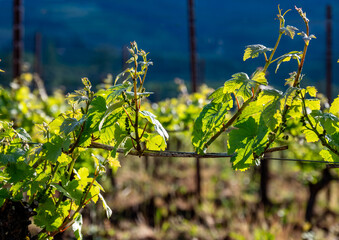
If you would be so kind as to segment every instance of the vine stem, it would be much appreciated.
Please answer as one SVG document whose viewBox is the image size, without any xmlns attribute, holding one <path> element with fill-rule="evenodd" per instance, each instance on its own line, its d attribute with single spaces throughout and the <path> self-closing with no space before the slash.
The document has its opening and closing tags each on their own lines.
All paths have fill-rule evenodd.
<svg viewBox="0 0 339 240">
<path fill-rule="evenodd" d="M 260 84 L 257 84 L 254 89 L 252 97 L 245 101 L 241 107 L 239 109 L 239 104 L 238 107 L 238 111 L 234 114 L 232 118 L 228 120 L 226 124 L 224 124 L 222 128 L 214 135 L 209 140 L 205 145 L 206 150 L 215 140 L 233 124 L 241 114 L 244 110 L 255 98 L 258 93 L 259 85 Z M 266 54 L 264 55 L 265 57 L 265 62 L 266 62 L 262 72 L 266 73 L 268 67 L 271 63 L 274 55 L 277 49 L 281 39 L 283 32 L 279 31 L 279 35 L 272 51 L 268 60 Z M 281 29 L 282 28 L 284 24 L 283 20 L 280 19 L 279 25 L 279 29 Z M 279 14 L 281 14 L 280 9 L 279 10 Z"/>
<path fill-rule="evenodd" d="M 305 41 L 302 58 L 300 62 L 299 64 L 298 62 L 298 71 L 292 86 L 295 87 L 297 87 L 300 82 L 299 80 L 303 67 L 306 55 L 307 50 L 308 48 L 309 42 Z M 282 116 L 282 120 L 284 124 L 284 122 L 288 111 L 290 107 L 290 106 L 286 104 L 283 111 Z M 266 148 L 267 150 L 274 141 L 275 141 L 276 137 L 276 135 L 274 135 L 269 141 L 266 146 Z M 309 25 L 307 20 L 303 18 L 304 22 L 306 26 L 306 35 L 309 36 Z M 281 124 L 273 131 L 275 134 L 281 129 L 282 125 L 283 124 Z M 294 100 L 297 95 L 292 99 L 292 104 Z M 296 10 L 298 10 L 297 7 Z"/>
<path fill-rule="evenodd" d="M 134 68 L 135 73 L 133 78 L 134 90 L 135 111 L 135 121 L 133 127 L 134 125 L 135 132 L 136 148 L 135 148 L 140 154 L 141 152 L 140 139 L 138 130 L 139 126 L 137 125 L 139 125 L 138 120 L 139 122 L 138 116 L 139 118 L 139 111 L 138 98 L 137 91 L 138 93 L 137 84 L 138 77 L 137 75 L 137 71 L 138 65 L 136 57 L 134 55 L 134 64 L 135 70 Z"/>
</svg>

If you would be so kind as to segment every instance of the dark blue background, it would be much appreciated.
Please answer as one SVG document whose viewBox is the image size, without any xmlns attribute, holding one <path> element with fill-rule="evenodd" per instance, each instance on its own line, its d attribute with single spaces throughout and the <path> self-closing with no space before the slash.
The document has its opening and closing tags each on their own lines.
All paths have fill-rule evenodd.
<svg viewBox="0 0 339 240">
<path fill-rule="evenodd" d="M 117 74 L 122 68 L 122 47 L 135 39 L 140 47 L 151 53 L 150 58 L 155 62 L 149 71 L 148 86 L 158 93 L 156 99 L 176 95 L 173 79 L 179 76 L 189 84 L 189 59 L 187 13 L 187 0 L 127 0 L 121 1 L 95 0 L 25 0 L 24 22 L 25 26 L 25 61 L 32 63 L 33 41 L 35 32 L 40 32 L 43 37 L 43 77 L 49 90 L 66 86 L 66 92 L 79 87 L 81 77 L 86 76 L 95 84 L 100 83 L 107 73 Z M 311 41 L 304 70 L 307 79 L 317 86 L 320 90 L 324 89 L 325 69 L 325 10 L 327 4 L 331 4 L 333 11 L 333 80 L 339 86 L 339 68 L 336 61 L 339 57 L 338 41 L 339 31 L 339 22 L 338 18 L 339 2 L 334 0 L 281 1 L 263 0 L 259 1 L 241 0 L 237 1 L 195 0 L 198 57 L 201 61 L 200 70 L 203 76 L 202 81 L 214 87 L 222 85 L 233 73 L 241 71 L 250 74 L 259 66 L 263 66 L 263 58 L 243 62 L 242 58 L 245 45 L 259 43 L 273 48 L 278 32 L 277 7 L 279 3 L 282 9 L 293 9 L 286 16 L 286 23 L 304 30 L 305 26 L 293 6 L 302 7 L 310 20 L 311 32 L 318 38 Z M 0 83 L 7 86 L 11 78 L 10 54 L 11 50 L 12 0 L 0 0 L 1 11 L 0 18 L 0 56 L 3 60 L 0 65 L 7 73 L 0 75 Z M 289 72 L 295 71 L 295 63 L 282 65 L 278 74 L 274 74 L 275 66 L 269 68 L 269 79 L 271 84 L 281 87 Z M 294 50 L 302 50 L 303 41 L 299 36 L 292 40 L 285 36 L 282 41 L 277 55 Z M 334 94 L 338 94 L 338 89 L 334 88 Z"/>
</svg>

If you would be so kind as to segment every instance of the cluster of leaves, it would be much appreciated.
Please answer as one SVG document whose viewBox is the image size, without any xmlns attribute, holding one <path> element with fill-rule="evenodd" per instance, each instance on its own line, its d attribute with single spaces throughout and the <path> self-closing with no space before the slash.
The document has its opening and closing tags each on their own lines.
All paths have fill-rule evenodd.
<svg viewBox="0 0 339 240">
<path fill-rule="evenodd" d="M 147 58 L 147 53 L 139 49 L 134 41 L 129 50 L 132 56 L 128 62 L 132 66 L 116 77 L 116 83 L 122 77 L 126 76 L 122 82 L 113 86 L 94 93 L 90 82 L 86 77 L 82 79 L 84 88 L 67 95 L 67 101 L 71 107 L 48 124 L 44 123 L 35 125 L 40 131 L 41 141 L 33 143 L 29 134 L 22 128 L 13 128 L 13 124 L 6 121 L 0 122 L 0 155 L 0 166 L 3 170 L 0 174 L 0 184 L 1 188 L 0 205 L 5 204 L 6 200 L 20 201 L 24 200 L 30 204 L 36 213 L 34 217 L 34 223 L 41 228 L 38 239 L 48 239 L 72 226 L 76 237 L 82 239 L 81 232 L 82 218 L 79 211 L 90 202 L 96 203 L 100 197 L 108 217 L 113 214 L 100 193 L 104 190 L 97 181 L 98 177 L 105 172 L 105 165 L 109 164 L 113 169 L 120 166 L 116 153 L 118 148 L 124 148 L 126 154 L 134 149 L 140 156 L 145 149 L 152 150 L 162 150 L 166 148 L 167 133 L 155 116 L 150 112 L 141 109 L 141 100 L 152 93 L 146 91 L 143 87 L 148 66 L 152 64 Z M 98 154 L 91 147 L 94 142 L 113 146 L 115 150 Z M 75 168 L 76 162 L 83 158 L 91 158 L 94 166 L 93 171 L 85 167 Z"/>
<path fill-rule="evenodd" d="M 338 160 L 339 155 L 338 120 L 338 97 L 334 101 L 328 112 L 320 111 L 320 100 L 316 98 L 317 90 L 313 87 L 302 88 L 300 84 L 304 75 L 301 74 L 307 49 L 311 40 L 315 36 L 309 34 L 309 21 L 304 13 L 300 8 L 296 8 L 306 26 L 306 33 L 298 32 L 304 41 L 304 51 L 292 51 L 274 59 L 273 58 L 282 36 L 286 35 L 293 39 L 298 28 L 286 25 L 284 16 L 288 11 L 282 13 L 280 9 L 278 14 L 279 24 L 279 33 L 277 41 L 272 49 L 259 44 L 246 46 L 243 61 L 251 58 L 255 58 L 262 54 L 265 59 L 265 66 L 253 73 L 251 77 L 242 72 L 234 74 L 231 79 L 225 82 L 224 86 L 218 89 L 210 95 L 211 102 L 205 106 L 196 120 L 194 126 L 192 141 L 197 153 L 204 154 L 212 142 L 219 137 L 221 133 L 228 131 L 228 153 L 233 154 L 231 160 L 235 170 L 245 170 L 261 159 L 269 147 L 286 138 L 286 126 L 291 121 L 303 122 L 303 132 L 307 142 L 315 142 L 320 140 L 325 149 L 321 150 L 320 154 L 325 161 L 332 162 Z M 283 93 L 269 86 L 265 76 L 267 69 L 273 62 L 277 62 L 276 71 L 281 64 L 292 59 L 297 60 L 298 67 L 284 83 L 290 87 Z M 312 99 L 305 99 L 308 95 Z"/>
<path fill-rule="evenodd" d="M 41 100 L 37 93 L 30 90 L 33 76 L 28 73 L 24 73 L 21 77 L 22 86 L 12 82 L 10 90 L 0 87 L 0 119 L 13 121 L 16 127 L 21 127 L 34 136 L 36 135 L 35 132 L 34 124 L 38 123 L 49 122 L 54 118 L 67 109 L 67 107 L 64 101 L 64 97 L 62 93 L 57 91 L 45 101 Z"/>
</svg>

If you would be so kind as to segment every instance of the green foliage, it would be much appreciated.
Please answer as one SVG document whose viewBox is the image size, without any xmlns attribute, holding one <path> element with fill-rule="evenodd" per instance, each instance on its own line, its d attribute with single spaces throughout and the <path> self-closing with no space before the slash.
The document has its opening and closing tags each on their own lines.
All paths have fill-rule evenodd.
<svg viewBox="0 0 339 240">
<path fill-rule="evenodd" d="M 121 167 L 116 153 L 121 147 L 125 155 L 133 151 L 142 156 L 145 151 L 165 151 L 169 135 L 165 127 L 173 131 L 193 129 L 191 138 L 194 149 L 199 154 L 204 155 L 212 143 L 223 133 L 227 140 L 227 149 L 234 169 L 244 171 L 259 161 L 271 146 L 277 146 L 283 143 L 293 147 L 287 140 L 288 136 L 297 137 L 303 136 L 308 145 L 319 143 L 325 147 L 318 152 L 327 162 L 339 162 L 339 95 L 328 109 L 323 109 L 315 87 L 309 86 L 302 88 L 300 84 L 303 76 L 301 72 L 310 40 L 314 36 L 309 34 L 308 19 L 301 9 L 297 9 L 305 23 L 307 31 L 298 34 L 303 36 L 305 42 L 303 51 L 292 51 L 273 59 L 281 38 L 284 34 L 293 39 L 297 28 L 285 24 L 284 15 L 279 8 L 279 34 L 274 49 L 259 44 L 246 46 L 243 61 L 263 54 L 265 58 L 265 66 L 254 72 L 251 77 L 242 72 L 235 74 L 221 86 L 207 97 L 211 90 L 203 86 L 200 91 L 189 96 L 182 83 L 178 83 L 183 92 L 181 97 L 150 105 L 145 99 L 153 92 L 147 92 L 144 85 L 148 68 L 153 63 L 147 59 L 147 53 L 139 48 L 133 41 L 129 50 L 131 57 L 127 62 L 130 66 L 115 78 L 115 84 L 93 92 L 90 81 L 86 78 L 81 79 L 85 88 L 66 95 L 67 106 L 52 96 L 44 102 L 31 93 L 28 86 L 15 87 L 9 91 L 0 88 L 0 161 L 0 207 L 8 200 L 25 201 L 33 208 L 36 214 L 33 218 L 35 224 L 41 228 L 38 239 L 52 239 L 55 235 L 71 226 L 77 239 L 82 239 L 81 229 L 82 223 L 81 209 L 91 202 L 96 203 L 100 198 L 108 218 L 113 214 L 102 194 L 104 188 L 96 181 L 105 171 L 106 164 L 113 168 Z M 289 86 L 283 93 L 269 86 L 266 77 L 267 68 L 276 60 L 278 70 L 280 63 L 297 59 L 297 69 L 286 81 Z M 95 151 L 91 148 L 99 145 L 111 152 Z M 84 157 L 87 166 L 80 164 Z M 266 239 L 273 239 L 268 233 Z M 166 108 L 170 103 L 173 108 Z"/>
<path fill-rule="evenodd" d="M 317 97 L 317 88 L 309 86 L 305 89 L 300 87 L 303 76 L 301 72 L 305 59 L 306 52 L 310 41 L 314 36 L 309 34 L 309 21 L 302 9 L 296 8 L 305 23 L 307 31 L 297 33 L 303 37 L 304 43 L 304 51 L 291 51 L 275 59 L 273 57 L 279 44 L 282 35 L 286 35 L 293 39 L 298 28 L 289 25 L 285 26 L 285 15 L 288 11 L 282 14 L 280 8 L 278 13 L 279 25 L 279 35 L 274 48 L 268 48 L 260 44 L 246 46 L 243 60 L 257 57 L 262 53 L 265 58 L 265 66 L 253 74 L 251 78 L 246 73 L 237 73 L 224 83 L 224 87 L 216 90 L 211 96 L 211 102 L 204 106 L 194 125 L 192 137 L 192 143 L 197 153 L 204 154 L 212 142 L 220 136 L 222 132 L 227 132 L 227 139 L 228 153 L 232 154 L 231 161 L 234 169 L 244 171 L 255 163 L 259 162 L 264 153 L 273 145 L 286 138 L 285 132 L 288 122 L 299 121 L 303 123 L 302 129 L 298 127 L 299 134 L 303 133 L 307 142 L 312 143 L 319 141 L 327 148 L 321 155 L 326 161 L 330 161 L 339 156 L 338 118 L 334 115 L 338 113 L 338 98 L 333 102 L 329 113 L 321 111 L 321 102 Z M 265 77 L 267 69 L 273 62 L 277 61 L 276 72 L 282 62 L 289 62 L 292 58 L 297 60 L 297 71 L 290 74 L 290 78 L 286 79 L 286 84 L 290 85 L 283 94 L 269 86 Z M 237 106 L 235 110 L 231 96 L 234 97 Z M 305 99 L 307 93 L 312 99 Z M 265 53 L 271 52 L 269 58 Z"/>
<path fill-rule="evenodd" d="M 165 150 L 168 133 L 154 115 L 148 111 L 140 109 L 142 100 L 152 93 L 146 92 L 143 86 L 148 68 L 152 64 L 147 58 L 147 54 L 138 48 L 134 41 L 129 50 L 133 57 L 127 62 L 133 62 L 133 66 L 117 77 L 116 82 L 123 74 L 130 74 L 123 82 L 94 93 L 90 82 L 87 78 L 81 79 L 85 87 L 67 95 L 66 99 L 70 107 L 48 124 L 43 121 L 37 121 L 37 128 L 41 133 L 39 138 L 35 138 L 38 142 L 32 142 L 32 137 L 22 128 L 14 128 L 12 123 L 5 121 L 0 121 L 0 166 L 3 170 L 0 175 L 0 203 L 3 204 L 7 199 L 18 200 L 23 200 L 23 193 L 26 192 L 28 203 L 32 205 L 37 214 L 34 218 L 34 223 L 42 229 L 39 235 L 39 239 L 51 238 L 71 225 L 77 239 L 82 239 L 81 231 L 82 219 L 80 212 L 89 202 L 95 203 L 101 198 L 107 217 L 111 216 L 112 212 L 101 194 L 103 189 L 96 180 L 101 175 L 105 173 L 105 165 L 109 165 L 114 168 L 121 166 L 116 157 L 116 150 L 124 147 L 126 154 L 134 148 L 141 155 L 146 149 L 155 150 Z M 23 92 L 28 92 L 27 86 L 14 91 L 14 98 L 3 89 L 1 93 L 8 102 L 9 106 L 11 102 L 22 104 L 21 99 Z M 113 145 L 115 150 L 108 154 L 103 152 L 98 155 L 91 154 L 92 150 L 90 146 L 94 142 Z M 94 168 L 90 169 L 83 166 L 77 169 L 75 163 L 87 154 L 94 163 Z M 8 115 L 2 117 L 9 119 Z"/>
<path fill-rule="evenodd" d="M 259 56 L 259 54 L 265 53 L 273 50 L 272 48 L 268 48 L 263 45 L 259 44 L 254 44 L 256 45 L 250 45 L 246 46 L 245 52 L 243 57 L 243 61 L 245 61 L 250 58 L 255 58 Z"/>
</svg>

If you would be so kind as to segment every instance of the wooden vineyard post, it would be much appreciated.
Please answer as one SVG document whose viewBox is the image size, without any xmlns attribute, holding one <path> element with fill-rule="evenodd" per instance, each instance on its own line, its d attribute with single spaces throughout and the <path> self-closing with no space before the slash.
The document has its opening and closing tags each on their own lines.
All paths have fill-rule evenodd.
<svg viewBox="0 0 339 240">
<path fill-rule="evenodd" d="M 19 84 L 21 85 L 20 77 L 21 73 L 22 62 L 23 46 L 23 24 L 22 26 L 23 18 L 23 11 L 22 0 L 13 0 L 13 79 L 17 79 Z"/>
<path fill-rule="evenodd" d="M 196 92 L 197 90 L 197 66 L 196 45 L 195 24 L 194 2 L 194 0 L 188 0 L 188 10 L 189 30 L 190 60 L 191 80 L 191 84 L 192 92 Z M 196 158 L 195 166 L 196 168 L 196 191 L 197 197 L 199 204 L 201 201 L 201 169 L 200 158 Z"/>
<path fill-rule="evenodd" d="M 326 94 L 328 101 L 329 105 L 332 101 L 332 9 L 330 5 L 327 5 L 326 8 Z M 330 203 L 331 195 L 331 184 L 329 183 L 326 194 L 327 199 L 327 203 Z M 326 171 L 325 174 L 329 174 Z"/>
<path fill-rule="evenodd" d="M 326 95 L 328 99 L 328 102 L 331 103 L 332 99 L 332 50 L 332 9 L 330 5 L 327 5 L 326 10 Z"/>
</svg>

